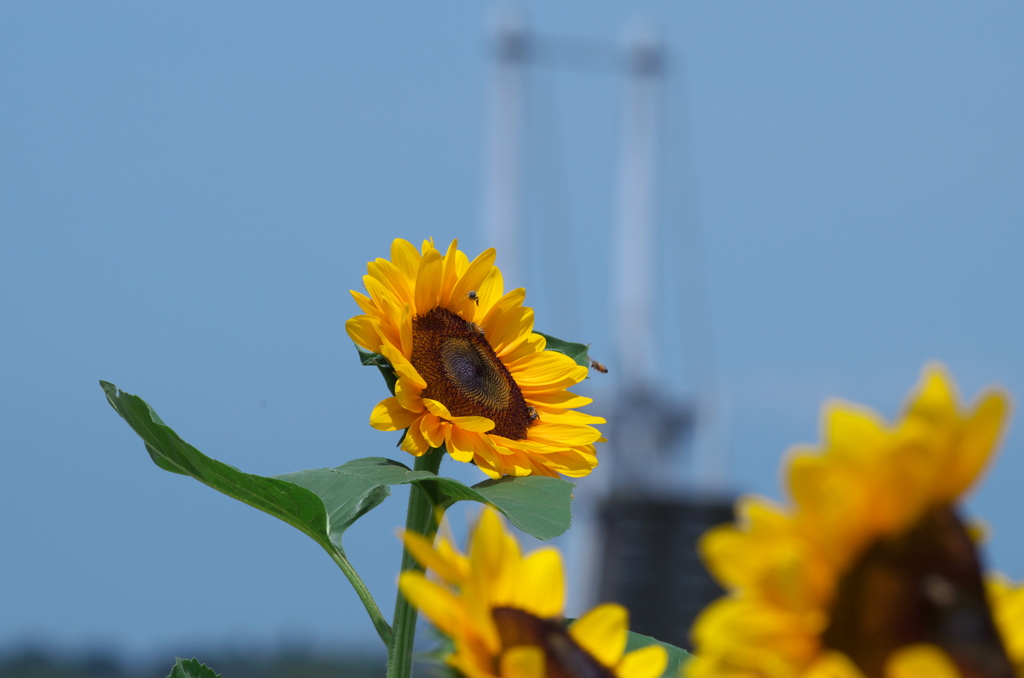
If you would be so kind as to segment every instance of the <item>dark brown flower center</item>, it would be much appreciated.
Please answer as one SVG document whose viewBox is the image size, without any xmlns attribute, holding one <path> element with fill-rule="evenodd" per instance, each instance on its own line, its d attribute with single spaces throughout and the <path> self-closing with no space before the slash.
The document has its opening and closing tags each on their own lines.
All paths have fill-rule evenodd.
<svg viewBox="0 0 1024 678">
<path fill-rule="evenodd" d="M 411 362 L 427 384 L 421 396 L 443 403 L 453 416 L 483 416 L 495 422 L 495 427 L 490 433 L 516 440 L 525 440 L 531 421 L 531 414 L 518 386 L 479 328 L 446 309 L 439 307 L 413 318 L 413 349 Z"/>
<path fill-rule="evenodd" d="M 930 509 L 916 525 L 903 534 L 875 543 L 841 579 L 823 639 L 825 646 L 847 654 L 868 678 L 883 678 L 885 664 L 891 653 L 909 644 L 925 643 L 940 647 L 947 653 L 965 678 L 1013 678 L 1014 673 L 989 608 L 982 580 L 981 569 L 973 543 L 950 506 Z"/>
<path fill-rule="evenodd" d="M 547 678 L 615 678 L 614 672 L 603 665 L 577 644 L 569 634 L 562 620 L 554 619 L 543 619 L 514 608 L 494 608 L 493 614 L 504 651 L 519 646 L 536 646 L 544 651 Z"/>
</svg>

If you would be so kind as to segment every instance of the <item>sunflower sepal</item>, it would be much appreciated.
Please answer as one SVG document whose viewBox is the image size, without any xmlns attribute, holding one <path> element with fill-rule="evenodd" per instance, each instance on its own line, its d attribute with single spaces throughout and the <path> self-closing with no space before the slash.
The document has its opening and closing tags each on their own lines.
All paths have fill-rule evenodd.
<svg viewBox="0 0 1024 678">
<path fill-rule="evenodd" d="M 358 352 L 361 364 L 365 366 L 374 366 L 378 368 L 382 375 L 388 389 L 393 396 L 395 394 L 397 379 L 397 375 L 394 369 L 388 360 L 381 354 L 368 351 L 354 344 Z"/>
<path fill-rule="evenodd" d="M 543 337 L 546 341 L 545 350 L 559 352 L 573 359 L 577 365 L 590 368 L 592 364 L 589 354 L 589 344 L 584 344 L 566 341 L 541 332 L 534 331 L 534 333 Z"/>
</svg>

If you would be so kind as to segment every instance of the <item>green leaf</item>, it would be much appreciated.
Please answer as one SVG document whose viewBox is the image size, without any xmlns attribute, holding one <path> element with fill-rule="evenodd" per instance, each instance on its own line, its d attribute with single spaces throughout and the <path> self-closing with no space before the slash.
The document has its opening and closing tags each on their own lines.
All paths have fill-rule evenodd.
<svg viewBox="0 0 1024 678">
<path fill-rule="evenodd" d="M 221 678 L 220 674 L 215 673 L 214 671 L 194 658 L 186 660 L 177 657 L 176 662 L 169 675 L 168 678 Z"/>
<path fill-rule="evenodd" d="M 391 493 L 387 487 L 355 475 L 340 475 L 324 469 L 305 471 L 282 477 L 265 477 L 245 473 L 227 464 L 208 457 L 181 439 L 143 399 L 120 390 L 113 384 L 101 381 L 101 385 L 110 404 L 142 439 L 151 458 L 162 469 L 189 476 L 231 497 L 263 511 L 301 530 L 324 548 L 347 576 L 366 607 L 379 634 L 388 644 L 391 631 L 372 598 L 344 553 L 341 537 L 345 530 L 361 516 L 382 502 Z"/>
<path fill-rule="evenodd" d="M 426 493 L 434 504 L 446 508 L 458 501 L 469 500 L 492 505 L 503 514 L 519 529 L 535 537 L 546 540 L 564 533 L 570 527 L 573 484 L 564 480 L 539 476 L 507 477 L 497 480 L 488 480 L 470 487 L 456 480 L 423 471 L 414 471 L 399 462 L 380 457 L 370 457 L 354 460 L 333 469 L 321 469 L 321 473 L 356 476 L 369 483 L 377 483 L 382 486 L 413 484 Z M 307 471 L 278 477 L 314 489 L 296 477 Z M 322 496 L 322 488 L 315 491 Z"/>
<path fill-rule="evenodd" d="M 550 350 L 565 354 L 571 358 L 579 365 L 591 368 L 591 361 L 588 354 L 589 345 L 587 345 L 565 341 L 543 333 L 534 331 L 546 339 L 546 346 L 545 350 Z"/>
<path fill-rule="evenodd" d="M 562 479 L 539 476 L 514 477 L 506 476 L 500 479 L 484 481 L 473 486 L 476 491 L 508 517 L 511 522 L 521 530 L 535 537 L 546 540 L 560 535 L 569 529 L 572 517 L 571 508 L 573 497 L 574 484 Z"/>
<path fill-rule="evenodd" d="M 666 678 L 676 678 L 681 675 L 680 672 L 681 667 L 694 657 L 687 651 L 670 644 L 659 641 L 652 637 L 629 631 L 626 652 L 630 652 L 647 646 L 656 644 L 665 648 L 668 653 L 668 665 L 663 675 Z"/>
<path fill-rule="evenodd" d="M 397 376 L 389 361 L 381 354 L 369 352 L 356 345 L 362 365 L 371 366 L 376 366 L 380 371 L 390 392 L 394 395 Z"/>
</svg>

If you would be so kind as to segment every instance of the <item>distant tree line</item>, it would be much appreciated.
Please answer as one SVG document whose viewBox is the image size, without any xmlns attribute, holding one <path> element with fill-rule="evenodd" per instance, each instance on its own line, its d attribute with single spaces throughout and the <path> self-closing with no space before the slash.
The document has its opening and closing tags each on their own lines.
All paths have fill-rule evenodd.
<svg viewBox="0 0 1024 678">
<path fill-rule="evenodd" d="M 383 654 L 331 654 L 289 649 L 272 652 L 261 651 L 247 652 L 232 649 L 197 654 L 198 659 L 226 678 L 383 678 L 387 660 Z M 25 646 L 0 653 L 0 678 L 166 678 L 174 664 L 174 655 L 142 663 L 130 663 L 110 650 L 100 650 L 72 653 L 34 646 Z M 443 675 L 443 671 L 432 671 L 426 667 L 416 675 Z"/>
</svg>

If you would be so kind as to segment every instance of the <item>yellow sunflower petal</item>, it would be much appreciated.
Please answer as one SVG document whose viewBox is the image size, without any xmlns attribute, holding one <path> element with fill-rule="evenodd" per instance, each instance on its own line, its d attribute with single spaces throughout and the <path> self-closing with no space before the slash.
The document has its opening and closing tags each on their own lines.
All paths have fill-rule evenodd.
<svg viewBox="0 0 1024 678">
<path fill-rule="evenodd" d="M 546 339 L 541 335 L 535 332 L 526 337 L 518 345 L 513 348 L 509 348 L 504 351 L 501 356 L 502 360 L 508 364 L 517 361 L 526 356 L 545 351 Z"/>
<path fill-rule="evenodd" d="M 873 451 L 885 444 L 886 436 L 883 419 L 876 413 L 860 406 L 840 401 L 831 401 L 825 405 L 824 430 L 825 445 L 838 455 L 858 459 L 866 455 L 871 456 Z"/>
<path fill-rule="evenodd" d="M 487 276 L 493 268 L 496 255 L 495 249 L 491 248 L 483 252 L 472 261 L 464 274 L 455 285 L 451 294 L 451 303 L 456 304 L 477 306 L 468 296 L 470 291 L 476 291 L 479 299 L 480 289 Z"/>
<path fill-rule="evenodd" d="M 519 608 L 541 618 L 553 618 L 563 613 L 565 601 L 565 583 L 564 570 L 560 552 L 551 546 L 534 551 L 524 558 L 517 585 L 519 593 L 515 600 Z"/>
<path fill-rule="evenodd" d="M 917 644 L 904 647 L 890 655 L 886 668 L 886 678 L 960 678 L 960 673 L 947 654 L 935 646 L 923 644 Z"/>
<path fill-rule="evenodd" d="M 395 396 L 401 406 L 409 411 L 418 413 L 424 411 L 424 406 L 420 395 L 422 391 L 422 387 L 405 377 L 400 377 L 396 380 L 395 387 Z"/>
<path fill-rule="evenodd" d="M 414 556 L 421 566 L 436 573 L 445 581 L 453 585 L 461 583 L 464 577 L 464 573 L 452 556 L 446 557 L 443 552 L 434 548 L 434 544 L 424 536 L 410 531 L 404 531 L 401 536 L 405 548 Z"/>
<path fill-rule="evenodd" d="M 388 344 L 382 344 L 379 351 L 389 362 L 399 377 L 407 379 L 408 381 L 421 389 L 426 388 L 426 381 L 419 374 L 410 361 L 397 349 L 393 346 Z"/>
<path fill-rule="evenodd" d="M 616 678 L 661 678 L 668 664 L 668 654 L 665 648 L 658 645 L 651 645 L 625 654 L 615 671 Z"/>
<path fill-rule="evenodd" d="M 475 461 L 478 448 L 484 444 L 479 435 L 462 429 L 456 426 L 447 426 L 445 430 L 445 448 L 453 459 L 462 462 L 470 462 Z"/>
<path fill-rule="evenodd" d="M 494 421 L 485 417 L 477 416 L 465 416 L 461 417 L 452 417 L 451 422 L 462 430 L 479 433 L 486 433 L 494 428 Z"/>
<path fill-rule="evenodd" d="M 346 322 L 346 331 L 350 338 L 359 346 L 371 352 L 380 353 L 381 339 L 378 330 L 378 322 L 367 316 L 357 316 L 350 319 Z"/>
<path fill-rule="evenodd" d="M 401 324 L 399 330 L 400 344 L 400 348 L 404 356 L 412 356 L 414 347 L 413 336 L 412 312 L 410 304 L 406 303 L 403 308 L 402 313 Z"/>
<path fill-rule="evenodd" d="M 432 447 L 426 441 L 417 422 L 409 427 L 400 447 L 404 451 L 408 452 L 414 456 L 421 456 L 429 451 Z"/>
<path fill-rule="evenodd" d="M 502 463 L 499 456 L 492 445 L 485 441 L 486 434 L 479 434 L 459 429 L 453 426 L 450 438 L 446 440 L 446 444 L 450 444 L 458 454 L 472 453 L 474 462 L 483 471 L 493 478 L 495 473 L 499 475 L 504 473 Z"/>
<path fill-rule="evenodd" d="M 588 369 L 582 366 L 576 366 L 564 378 L 548 383 L 539 383 L 535 384 L 527 383 L 521 385 L 521 391 L 526 399 L 531 400 L 535 399 L 541 394 L 560 391 L 576 385 L 587 377 Z"/>
<path fill-rule="evenodd" d="M 406 571 L 399 576 L 399 588 L 403 596 L 426 616 L 438 629 L 447 634 L 456 634 L 460 629 L 462 620 L 464 616 L 464 611 L 457 598 L 449 591 L 430 580 L 420 572 Z"/>
<path fill-rule="evenodd" d="M 391 249 L 391 260 L 410 284 L 414 283 L 417 278 L 417 274 L 421 257 L 420 254 L 412 243 L 402 239 L 395 239 L 392 244 Z"/>
<path fill-rule="evenodd" d="M 541 647 L 524 645 L 511 648 L 503 653 L 500 659 L 500 678 L 546 678 L 545 654 Z"/>
<path fill-rule="evenodd" d="M 469 556 L 472 571 L 483 577 L 498 575 L 506 565 L 504 561 L 506 541 L 503 523 L 497 512 L 487 506 L 482 512 L 470 540 Z"/>
<path fill-rule="evenodd" d="M 921 381 L 916 394 L 911 400 L 907 408 L 907 414 L 934 420 L 948 420 L 956 417 L 958 399 L 955 386 L 949 378 L 943 366 L 934 362 L 926 366 L 923 372 Z"/>
<path fill-rule="evenodd" d="M 577 395 L 564 390 L 553 393 L 544 393 L 533 396 L 527 400 L 535 406 L 547 406 L 568 409 L 582 407 L 590 404 L 593 402 L 591 398 Z"/>
<path fill-rule="evenodd" d="M 545 422 L 572 425 L 579 425 L 600 424 L 607 423 L 604 418 L 573 410 L 564 410 L 540 406 L 536 408 L 540 416 L 540 420 Z"/>
<path fill-rule="evenodd" d="M 805 674 L 805 678 L 866 678 L 847 655 L 837 652 L 831 651 L 823 654 Z"/>
<path fill-rule="evenodd" d="M 389 397 L 378 404 L 371 413 L 370 420 L 371 426 L 377 430 L 388 431 L 400 430 L 409 427 L 420 415 L 403 408 L 395 397 Z"/>
<path fill-rule="evenodd" d="M 445 428 L 442 422 L 435 416 L 425 416 L 420 419 L 419 426 L 421 433 L 430 446 L 434 448 L 439 448 L 445 443 Z"/>
<path fill-rule="evenodd" d="M 415 294 L 415 313 L 424 313 L 436 307 L 440 296 L 442 282 L 443 264 L 440 253 L 433 248 L 425 252 L 420 264 L 417 276 Z"/>
<path fill-rule="evenodd" d="M 502 274 L 497 267 L 493 267 L 485 277 L 476 291 L 480 302 L 478 310 L 477 317 L 484 318 L 494 305 L 504 294 Z"/>
<path fill-rule="evenodd" d="M 1024 666 L 1024 584 L 1015 584 L 1001 574 L 990 574 L 986 580 L 986 591 L 997 627 L 1000 631 L 1008 656 L 1018 668 L 1018 673 Z"/>
<path fill-rule="evenodd" d="M 375 279 L 382 283 L 393 296 L 399 305 L 406 304 L 412 302 L 411 289 L 409 282 L 396 266 L 390 260 L 380 258 L 368 264 L 368 274 Z"/>
<path fill-rule="evenodd" d="M 458 240 L 456 239 L 451 242 L 447 251 L 442 260 L 442 274 L 440 291 L 437 304 L 446 307 L 450 306 L 452 291 L 457 281 L 459 273 L 458 266 L 458 256 L 460 253 L 458 249 Z"/>
<path fill-rule="evenodd" d="M 437 417 L 451 421 L 453 418 L 448 409 L 444 404 L 436 400 L 424 398 L 423 403 L 425 407 L 429 412 Z"/>
<path fill-rule="evenodd" d="M 623 606 L 612 603 L 606 603 L 593 608 L 578 619 L 569 629 L 570 636 L 585 650 L 602 664 L 609 667 L 615 666 L 622 657 L 628 638 L 628 612 Z"/>
<path fill-rule="evenodd" d="M 992 392 L 985 395 L 974 411 L 964 424 L 965 429 L 957 453 L 950 461 L 949 467 L 943 470 L 939 481 L 943 486 L 936 491 L 938 499 L 953 500 L 968 491 L 993 458 L 995 449 L 1002 435 L 1010 404 L 1004 393 Z"/>
<path fill-rule="evenodd" d="M 497 355 L 502 357 L 519 346 L 532 335 L 534 323 L 534 312 L 532 308 L 522 307 L 497 315 L 492 315 L 492 319 L 485 327 L 485 334 L 490 344 Z"/>
<path fill-rule="evenodd" d="M 493 317 L 507 312 L 515 308 L 520 307 L 525 299 L 526 293 L 524 288 L 517 288 L 505 294 L 494 302 L 493 306 L 488 311 L 480 323 L 485 327 L 491 324 Z"/>
<path fill-rule="evenodd" d="M 365 275 L 363 279 L 364 286 L 370 294 L 372 300 L 379 309 L 383 310 L 394 308 L 401 308 L 405 301 L 383 281 L 373 275 Z M 373 261 L 369 265 L 374 266 Z"/>
<path fill-rule="evenodd" d="M 549 423 L 538 421 L 529 429 L 529 439 L 551 445 L 565 447 L 590 444 L 597 441 L 601 436 L 599 431 L 589 426 L 581 426 L 565 424 Z"/>
<path fill-rule="evenodd" d="M 368 315 L 373 315 L 378 310 L 372 299 L 354 290 L 350 290 L 350 294 L 364 313 Z"/>
</svg>

